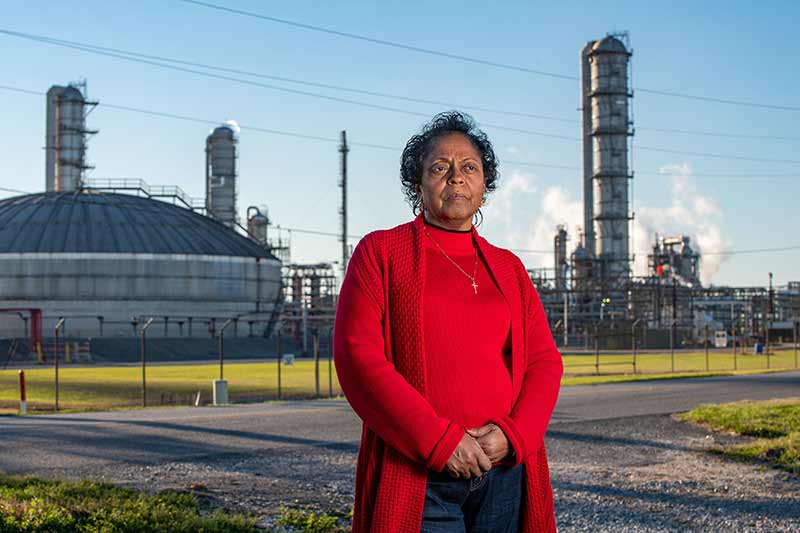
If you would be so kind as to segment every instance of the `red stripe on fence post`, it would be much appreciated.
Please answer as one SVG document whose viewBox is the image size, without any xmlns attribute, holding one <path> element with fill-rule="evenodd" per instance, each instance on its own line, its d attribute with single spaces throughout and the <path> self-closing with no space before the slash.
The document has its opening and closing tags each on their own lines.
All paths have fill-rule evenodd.
<svg viewBox="0 0 800 533">
<path fill-rule="evenodd" d="M 19 370 L 20 397 L 20 414 L 25 414 L 27 411 L 26 392 L 25 379 L 25 375 L 23 370 Z"/>
</svg>

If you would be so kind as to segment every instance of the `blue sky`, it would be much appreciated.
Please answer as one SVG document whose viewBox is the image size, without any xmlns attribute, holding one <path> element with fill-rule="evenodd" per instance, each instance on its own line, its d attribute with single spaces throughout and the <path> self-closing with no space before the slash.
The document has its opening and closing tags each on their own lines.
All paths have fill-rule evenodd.
<svg viewBox="0 0 800 533">
<path fill-rule="evenodd" d="M 619 30 L 630 31 L 634 87 L 790 107 L 784 110 L 722 104 L 637 91 L 633 101 L 635 128 L 633 167 L 634 248 L 640 271 L 654 234 L 688 234 L 704 253 L 703 280 L 716 284 L 765 285 L 771 270 L 777 284 L 800 279 L 800 250 L 724 255 L 719 252 L 800 246 L 800 168 L 797 91 L 800 75 L 800 45 L 795 37 L 800 4 L 789 0 L 768 2 L 497 2 L 358 2 L 211 0 L 220 5 L 385 40 L 569 76 L 578 76 L 578 52 L 585 42 Z M 495 244 L 516 249 L 528 267 L 552 266 L 552 255 L 525 250 L 550 250 L 556 223 L 566 223 L 573 243 L 581 220 L 580 147 L 577 141 L 496 129 L 500 126 L 574 138 L 580 135 L 578 82 L 412 52 L 219 11 L 174 0 L 112 1 L 3 1 L 2 29 L 302 80 L 451 103 L 472 114 L 491 137 L 501 161 L 501 184 L 487 207 L 481 232 Z M 243 126 L 240 138 L 240 210 L 254 204 L 266 206 L 275 225 L 338 232 L 338 144 L 254 131 L 250 126 L 334 139 L 344 129 L 353 143 L 373 143 L 397 150 L 352 145 L 349 160 L 349 230 L 354 235 L 402 223 L 412 216 L 399 188 L 398 161 L 403 144 L 430 115 L 453 106 L 423 104 L 261 79 L 262 83 L 420 113 L 412 115 L 305 96 L 100 56 L 0 34 L 0 85 L 43 92 L 51 85 L 86 78 L 90 97 L 101 102 L 212 120 L 237 119 Z M 89 143 L 94 178 L 139 178 L 156 185 L 178 185 L 193 197 L 204 194 L 204 139 L 212 125 L 158 117 L 100 106 L 89 117 L 89 127 L 101 130 Z M 0 89 L 0 112 L 6 127 L 1 143 L 4 166 L 0 187 L 37 191 L 44 189 L 44 97 Z M 292 233 L 292 260 L 300 262 L 337 260 L 340 248 L 336 238 Z M 477 111 L 477 107 L 564 118 L 558 121 Z M 745 138 L 662 132 L 658 128 L 756 136 Z"/>
</svg>

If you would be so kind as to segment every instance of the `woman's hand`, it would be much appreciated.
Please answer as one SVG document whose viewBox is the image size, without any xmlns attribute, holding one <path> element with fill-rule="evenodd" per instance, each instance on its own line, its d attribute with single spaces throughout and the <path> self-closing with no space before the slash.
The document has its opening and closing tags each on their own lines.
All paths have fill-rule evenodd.
<svg viewBox="0 0 800 533">
<path fill-rule="evenodd" d="M 490 423 L 480 427 L 467 430 L 467 434 L 473 437 L 480 446 L 486 455 L 492 463 L 496 463 L 506 458 L 511 451 L 508 439 L 500 427 L 492 423 Z"/>
<path fill-rule="evenodd" d="M 465 434 L 447 462 L 445 468 L 452 477 L 459 479 L 469 479 L 472 477 L 478 477 L 492 468 L 492 462 L 477 441 L 472 436 Z"/>
</svg>

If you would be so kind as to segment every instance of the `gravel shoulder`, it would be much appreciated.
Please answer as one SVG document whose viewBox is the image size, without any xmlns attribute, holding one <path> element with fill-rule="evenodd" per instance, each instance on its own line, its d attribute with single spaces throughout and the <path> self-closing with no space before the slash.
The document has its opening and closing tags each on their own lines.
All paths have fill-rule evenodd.
<svg viewBox="0 0 800 533">
<path fill-rule="evenodd" d="M 716 445 L 743 441 L 741 437 L 710 432 L 667 415 L 651 415 L 591 421 L 552 423 L 547 437 L 558 524 L 561 532 L 757 531 L 783 532 L 800 531 L 800 478 L 770 467 L 729 461 L 708 452 Z M 268 525 L 283 506 L 308 510 L 347 511 L 352 503 L 356 454 L 352 447 L 305 448 L 287 447 L 256 453 L 236 453 L 143 465 L 111 466 L 92 472 L 70 471 L 69 477 L 87 476 L 145 490 L 172 490 L 193 492 L 209 505 L 260 514 Z"/>
<path fill-rule="evenodd" d="M 703 428 L 676 420 L 667 415 L 622 418 L 593 422 L 552 424 L 548 441 L 559 531 L 565 532 L 593 531 L 598 532 L 627 531 L 639 532 L 684 531 L 762 531 L 779 532 L 800 531 L 800 477 L 763 465 L 741 463 L 721 458 L 709 452 L 714 446 L 743 442 L 743 437 L 710 432 Z"/>
</svg>

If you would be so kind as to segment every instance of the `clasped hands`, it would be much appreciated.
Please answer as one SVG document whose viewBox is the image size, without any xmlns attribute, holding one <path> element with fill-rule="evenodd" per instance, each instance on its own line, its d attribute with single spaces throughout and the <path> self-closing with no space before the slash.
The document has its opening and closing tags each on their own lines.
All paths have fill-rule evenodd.
<svg viewBox="0 0 800 533">
<path fill-rule="evenodd" d="M 492 468 L 492 464 L 501 461 L 511 452 L 508 440 L 501 428 L 495 424 L 490 423 L 483 426 L 467 430 L 446 464 L 445 469 L 452 477 L 460 479 L 468 479 L 481 476 Z"/>
</svg>

